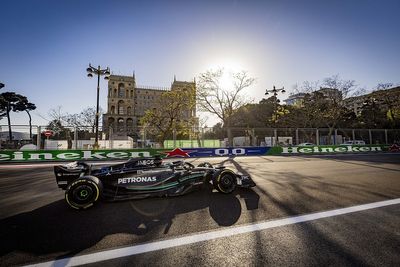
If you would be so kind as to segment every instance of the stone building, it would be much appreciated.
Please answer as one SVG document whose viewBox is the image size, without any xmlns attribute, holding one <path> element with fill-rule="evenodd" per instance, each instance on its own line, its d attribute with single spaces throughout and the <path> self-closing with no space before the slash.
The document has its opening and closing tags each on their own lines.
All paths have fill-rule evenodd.
<svg viewBox="0 0 400 267">
<path fill-rule="evenodd" d="M 177 81 L 175 76 L 170 88 L 139 86 L 136 85 L 135 73 L 131 76 L 110 75 L 108 83 L 107 113 L 103 114 L 103 128 L 108 134 L 112 135 L 113 139 L 125 139 L 129 136 L 138 136 L 140 118 L 144 115 L 147 110 L 157 108 L 157 106 L 163 93 L 170 90 L 181 90 L 192 89 L 196 90 L 195 82 Z M 188 120 L 196 117 L 196 109 L 194 108 L 184 112 L 183 117 Z"/>
<path fill-rule="evenodd" d="M 319 87 L 321 88 L 308 94 L 310 94 L 320 93 L 325 99 L 330 100 L 342 101 L 343 96 L 342 95 L 341 91 L 337 89 Z M 298 105 L 302 106 L 303 104 L 303 100 L 306 96 L 308 93 L 304 93 L 300 93 L 292 94 L 286 99 L 283 101 L 288 105 Z"/>
<path fill-rule="evenodd" d="M 286 105 L 301 105 L 304 98 L 306 94 L 304 93 L 295 93 L 297 94 L 292 94 L 286 99 L 284 101 Z"/>
<path fill-rule="evenodd" d="M 395 87 L 382 90 L 377 90 L 367 94 L 348 98 L 343 101 L 347 109 L 353 110 L 356 115 L 360 115 L 363 109 L 367 105 L 372 103 L 379 104 L 381 108 L 388 110 L 389 109 L 393 109 L 393 107 L 398 107 L 400 102 L 400 85 Z"/>
</svg>

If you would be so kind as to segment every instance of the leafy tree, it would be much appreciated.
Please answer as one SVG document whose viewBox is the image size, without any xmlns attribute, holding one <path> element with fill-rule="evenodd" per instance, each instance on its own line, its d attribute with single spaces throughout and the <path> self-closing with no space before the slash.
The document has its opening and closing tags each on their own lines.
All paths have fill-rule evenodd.
<svg viewBox="0 0 400 267">
<path fill-rule="evenodd" d="M 200 75 L 197 85 L 197 99 L 200 110 L 214 114 L 222 121 L 223 125 L 228 131 L 229 144 L 232 144 L 232 138 L 229 129 L 232 125 L 232 117 L 237 109 L 249 102 L 241 93 L 255 82 L 254 78 L 249 77 L 245 71 L 231 74 L 232 82 L 231 88 L 223 88 L 221 81 L 224 73 L 222 69 L 215 71 L 210 70 Z"/>
<path fill-rule="evenodd" d="M 370 96 L 371 99 L 376 99 L 380 107 L 386 114 L 386 119 L 389 127 L 395 128 L 400 126 L 400 87 L 393 87 L 393 83 L 386 83 L 384 84 L 380 84 L 377 86 L 377 90 L 373 92 Z"/>
<path fill-rule="evenodd" d="M 387 120 L 386 115 L 378 100 L 372 97 L 368 97 L 370 98 L 367 98 L 363 105 L 361 113 L 358 119 L 359 123 L 359 127 L 368 128 L 379 128 L 384 127 L 385 123 Z"/>
<path fill-rule="evenodd" d="M 185 136 L 192 134 L 190 129 L 197 124 L 196 118 L 192 118 L 188 113 L 195 108 L 196 101 L 195 96 L 195 88 L 187 90 L 173 90 L 163 93 L 158 103 L 158 108 L 146 111 L 145 115 L 141 118 L 140 122 L 143 126 L 148 127 L 147 132 L 154 135 L 159 142 L 162 143 L 168 138 L 172 138 L 173 131 L 176 131 L 178 136 Z"/>
<path fill-rule="evenodd" d="M 207 130 L 204 134 L 204 139 L 224 139 L 225 135 L 224 136 L 224 131 L 222 125 L 223 124 L 219 122 L 213 126 L 211 131 L 209 130 Z"/>
<path fill-rule="evenodd" d="M 246 104 L 237 109 L 232 116 L 231 125 L 235 127 L 264 127 L 269 126 L 269 121 L 267 121 L 267 118 L 272 118 L 274 113 L 274 97 L 271 97 L 267 99 L 263 99 L 258 103 L 252 103 Z"/>
</svg>

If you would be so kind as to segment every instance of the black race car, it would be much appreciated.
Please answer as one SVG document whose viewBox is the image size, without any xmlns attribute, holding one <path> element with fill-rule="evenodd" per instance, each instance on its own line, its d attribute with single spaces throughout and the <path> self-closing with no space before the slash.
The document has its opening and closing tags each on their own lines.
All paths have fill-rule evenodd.
<svg viewBox="0 0 400 267">
<path fill-rule="evenodd" d="M 189 162 L 181 161 L 177 161 L 169 163 L 163 163 L 161 157 L 147 157 L 145 158 L 133 158 L 123 163 L 105 166 L 96 168 L 84 162 L 75 162 L 65 165 L 55 166 L 54 170 L 58 186 L 65 190 L 65 199 L 70 206 L 77 209 L 84 209 L 90 207 L 101 198 L 113 201 L 127 199 L 136 199 L 157 196 L 176 196 L 185 194 L 201 187 L 210 185 L 220 192 L 228 194 L 233 192 L 237 186 L 242 187 L 252 187 L 256 185 L 249 176 L 236 174 L 231 170 L 221 167 L 214 167 L 209 163 L 205 162 L 196 167 Z"/>
</svg>

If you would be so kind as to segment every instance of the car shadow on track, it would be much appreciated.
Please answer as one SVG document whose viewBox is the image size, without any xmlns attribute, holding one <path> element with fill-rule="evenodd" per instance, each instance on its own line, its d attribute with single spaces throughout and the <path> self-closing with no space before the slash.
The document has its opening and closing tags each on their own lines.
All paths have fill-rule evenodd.
<svg viewBox="0 0 400 267">
<path fill-rule="evenodd" d="M 215 222 L 221 226 L 229 226 L 235 224 L 241 216 L 242 210 L 241 199 L 246 209 L 250 210 L 258 208 L 259 196 L 253 190 L 239 188 L 232 194 L 222 194 L 209 190 L 205 190 L 194 192 L 185 196 L 168 198 L 152 198 L 140 200 L 126 201 L 111 203 L 102 202 L 89 209 L 82 211 L 75 210 L 67 206 L 64 200 L 60 200 L 32 211 L 7 218 L 0 221 L 0 259 L 4 258 L 11 259 L 15 253 L 23 252 L 35 256 L 30 260 L 37 260 L 38 257 L 50 254 L 60 257 L 71 256 L 94 246 L 104 238 L 109 238 L 113 243 L 114 234 L 126 233 L 131 235 L 128 244 L 146 242 L 165 237 L 169 232 L 172 225 L 177 221 L 178 225 L 174 225 L 174 232 L 168 236 L 187 234 L 194 232 L 208 230 L 215 228 Z M 178 215 L 187 213 L 187 220 L 184 224 L 181 216 L 179 220 L 173 220 Z M 203 209 L 208 209 L 209 217 L 204 215 Z M 191 218 L 195 214 L 199 219 Z M 21 262 L 9 262 L 16 264 Z M 117 245 L 122 245 L 119 241 Z"/>
</svg>

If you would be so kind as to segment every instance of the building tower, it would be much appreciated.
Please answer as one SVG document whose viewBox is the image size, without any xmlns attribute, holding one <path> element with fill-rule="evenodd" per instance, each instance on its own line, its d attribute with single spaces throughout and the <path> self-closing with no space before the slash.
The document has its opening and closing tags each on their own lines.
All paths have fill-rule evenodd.
<svg viewBox="0 0 400 267">
<path fill-rule="evenodd" d="M 194 82 L 177 81 L 175 76 L 170 88 L 153 87 L 143 86 L 137 86 L 135 76 L 134 72 L 132 76 L 126 76 L 112 75 L 109 77 L 108 90 L 107 113 L 103 114 L 103 124 L 105 132 L 115 140 L 123 140 L 128 138 L 128 136 L 138 138 L 139 134 L 139 123 L 141 118 L 147 110 L 156 109 L 160 102 L 160 98 L 164 92 L 172 90 L 194 90 L 195 94 L 196 87 Z M 188 121 L 196 117 L 196 110 L 194 106 L 191 110 L 184 111 L 183 119 Z"/>
<path fill-rule="evenodd" d="M 134 120 L 135 103 L 134 99 L 135 95 L 135 76 L 134 73 L 132 77 L 126 76 L 110 75 L 108 85 L 108 90 L 107 113 L 103 115 L 103 124 L 110 135 L 112 135 L 116 139 L 126 139 L 128 132 L 133 131 L 133 126 L 138 123 Z"/>
</svg>

